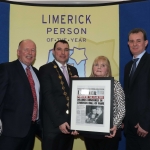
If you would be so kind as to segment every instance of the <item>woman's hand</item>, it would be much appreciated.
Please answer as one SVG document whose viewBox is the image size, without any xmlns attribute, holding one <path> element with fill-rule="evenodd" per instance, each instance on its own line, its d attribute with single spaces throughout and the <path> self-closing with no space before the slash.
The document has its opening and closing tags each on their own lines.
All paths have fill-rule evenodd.
<svg viewBox="0 0 150 150">
<path fill-rule="evenodd" d="M 112 138 L 116 135 L 117 127 L 116 126 L 112 126 L 114 127 L 109 130 L 111 131 L 110 135 L 109 135 L 104 136 L 108 138 Z"/>
<path fill-rule="evenodd" d="M 122 129 L 124 129 L 124 123 L 122 123 L 121 126 Z"/>
</svg>

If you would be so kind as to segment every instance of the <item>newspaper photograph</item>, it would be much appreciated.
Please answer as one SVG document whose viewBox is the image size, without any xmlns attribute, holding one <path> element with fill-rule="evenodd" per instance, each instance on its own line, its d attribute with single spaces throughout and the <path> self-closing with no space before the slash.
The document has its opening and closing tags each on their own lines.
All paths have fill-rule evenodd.
<svg viewBox="0 0 150 150">
<path fill-rule="evenodd" d="M 84 87 L 78 86 L 77 89 L 77 109 L 76 120 L 76 124 L 86 124 L 90 125 L 91 124 L 93 126 L 92 124 L 96 124 L 103 125 L 104 121 L 103 119 L 104 115 L 105 103 L 105 96 L 104 98 L 105 92 L 105 88 L 104 86 L 92 87 Z"/>
</svg>

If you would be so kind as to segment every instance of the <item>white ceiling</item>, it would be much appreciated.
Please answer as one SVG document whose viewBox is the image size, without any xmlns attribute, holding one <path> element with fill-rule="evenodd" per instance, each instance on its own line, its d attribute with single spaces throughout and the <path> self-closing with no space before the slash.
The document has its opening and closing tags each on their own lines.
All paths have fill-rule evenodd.
<svg viewBox="0 0 150 150">
<path fill-rule="evenodd" d="M 78 5 L 79 3 L 79 5 L 84 4 L 101 4 L 114 3 L 119 2 L 134 1 L 132 0 L 76 0 L 78 1 L 70 0 L 54 0 L 56 1 L 52 0 L 8 0 L 6 1 L 14 2 L 25 3 L 40 4 L 74 4 Z"/>
</svg>

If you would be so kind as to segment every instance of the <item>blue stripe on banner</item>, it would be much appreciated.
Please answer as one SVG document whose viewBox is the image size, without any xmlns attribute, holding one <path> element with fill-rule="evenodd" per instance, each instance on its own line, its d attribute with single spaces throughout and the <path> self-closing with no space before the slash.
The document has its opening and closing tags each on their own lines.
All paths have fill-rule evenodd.
<svg viewBox="0 0 150 150">
<path fill-rule="evenodd" d="M 127 62 L 132 59 L 132 55 L 131 55 L 127 44 L 128 40 L 128 35 L 129 31 L 133 29 L 134 28 L 143 28 L 146 32 L 149 40 L 150 42 L 150 0 L 142 2 L 137 2 L 125 4 L 121 4 L 119 7 L 119 18 L 120 32 L 119 30 L 120 36 L 120 73 L 120 80 L 123 85 L 123 83 L 124 67 Z M 150 52 L 150 48 L 147 48 L 147 52 Z"/>
<path fill-rule="evenodd" d="M 127 44 L 128 40 L 128 32 L 134 28 L 142 28 L 146 31 L 148 38 L 149 42 L 150 40 L 150 8 L 150 0 L 147 1 L 124 4 L 119 5 L 119 24 L 120 28 L 119 30 L 120 36 L 119 40 L 120 38 L 120 81 L 123 86 L 124 70 L 125 64 L 132 59 L 132 56 L 129 49 Z M 119 150 L 124 150 L 126 149 L 125 138 L 123 132 L 122 133 L 122 139 L 119 144 Z M 150 48 L 147 48 L 147 52 L 150 52 Z"/>
<path fill-rule="evenodd" d="M 10 4 L 2 2 L 0 2 L 0 63 L 9 61 L 9 18 Z"/>
</svg>

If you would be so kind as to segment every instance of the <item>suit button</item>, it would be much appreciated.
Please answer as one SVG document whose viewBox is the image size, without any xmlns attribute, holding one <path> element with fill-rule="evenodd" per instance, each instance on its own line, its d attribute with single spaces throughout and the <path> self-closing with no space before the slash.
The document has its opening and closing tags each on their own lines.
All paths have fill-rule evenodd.
<svg viewBox="0 0 150 150">
<path fill-rule="evenodd" d="M 66 114 L 69 114 L 69 110 L 66 110 Z"/>
</svg>

